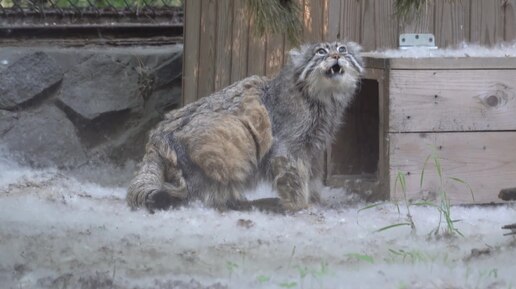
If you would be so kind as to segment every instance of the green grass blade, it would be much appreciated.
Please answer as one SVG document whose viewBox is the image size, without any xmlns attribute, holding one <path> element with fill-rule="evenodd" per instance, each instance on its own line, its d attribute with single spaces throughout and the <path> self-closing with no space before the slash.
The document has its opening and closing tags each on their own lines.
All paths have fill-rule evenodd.
<svg viewBox="0 0 516 289">
<path fill-rule="evenodd" d="M 420 178 L 420 188 L 421 190 L 423 186 L 424 174 L 426 166 L 429 160 L 432 155 L 428 155 L 425 160 L 423 164 L 423 166 Z"/>
<path fill-rule="evenodd" d="M 441 181 L 442 184 L 442 170 L 441 163 L 439 158 L 435 153 L 433 157 L 433 158 L 436 169 L 436 170 Z"/>
<path fill-rule="evenodd" d="M 463 180 L 459 178 L 453 177 L 449 177 L 449 179 L 450 179 L 457 182 L 462 184 L 466 186 L 469 190 L 472 197 L 473 203 L 475 200 L 474 193 L 471 186 L 466 182 Z"/>
<path fill-rule="evenodd" d="M 359 209 L 357 212 L 358 213 L 364 210 L 366 210 L 377 207 L 378 206 L 383 205 L 383 203 L 375 203 Z"/>
<path fill-rule="evenodd" d="M 353 258 L 357 260 L 366 262 L 372 264 L 374 264 L 374 258 L 372 256 L 368 255 L 354 253 L 351 253 L 346 255 L 346 256 Z"/>
<path fill-rule="evenodd" d="M 376 232 L 380 232 L 394 228 L 402 226 L 411 226 L 412 224 L 408 222 L 404 222 L 406 223 L 400 223 L 394 224 L 384 227 L 381 228 L 375 231 Z"/>
<path fill-rule="evenodd" d="M 421 201 L 423 202 L 416 202 L 411 204 L 411 206 L 427 206 L 435 208 L 439 208 L 440 207 L 435 204 L 431 202 L 425 201 Z"/>
</svg>

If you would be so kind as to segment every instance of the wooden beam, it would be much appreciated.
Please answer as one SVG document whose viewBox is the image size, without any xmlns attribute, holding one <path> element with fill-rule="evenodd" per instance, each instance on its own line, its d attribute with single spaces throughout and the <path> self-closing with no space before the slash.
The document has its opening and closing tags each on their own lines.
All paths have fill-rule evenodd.
<svg viewBox="0 0 516 289">
<path fill-rule="evenodd" d="M 468 40 L 469 32 L 469 9 L 470 1 L 435 1 L 435 18 L 434 22 L 435 28 L 434 28 L 436 40 L 436 45 L 441 48 L 444 48 L 452 46 Z"/>
<path fill-rule="evenodd" d="M 183 88 L 182 105 L 185 105 L 194 101 L 197 100 L 197 92 L 199 56 L 200 29 L 201 7 L 201 0 L 190 0 L 185 2 L 185 27 L 184 48 L 183 77 L 182 84 Z"/>
<path fill-rule="evenodd" d="M 375 42 L 376 44 L 374 49 L 383 49 L 390 48 L 398 46 L 398 37 L 399 33 L 398 28 L 398 20 L 394 14 L 394 0 L 376 0 L 375 5 L 375 14 L 374 16 L 376 20 L 375 35 Z"/>
<path fill-rule="evenodd" d="M 247 17 L 246 8 L 246 1 L 235 0 L 233 7 L 233 22 L 231 58 L 231 83 L 235 82 L 244 78 L 247 76 L 248 43 L 249 27 L 249 17 Z"/>
<path fill-rule="evenodd" d="M 360 16 L 360 43 L 365 51 L 374 50 L 378 47 L 376 41 L 376 34 L 375 32 L 377 28 L 375 16 L 375 0 L 364 0 L 360 1 L 361 5 Z"/>
<path fill-rule="evenodd" d="M 214 89 L 217 91 L 229 85 L 230 84 L 231 64 L 232 26 L 233 28 L 233 8 L 234 0 L 217 0 L 217 17 L 218 17 L 216 37 L 216 42 L 215 81 Z"/>
<path fill-rule="evenodd" d="M 516 0 L 507 0 L 506 2 L 505 0 L 504 13 L 504 40 L 507 42 L 511 42 L 516 40 Z"/>
<path fill-rule="evenodd" d="M 279 34 L 272 35 L 267 35 L 267 46 L 266 63 L 265 72 L 267 76 L 271 77 L 275 75 L 283 67 L 284 47 L 284 36 Z"/>
<path fill-rule="evenodd" d="M 203 0 L 201 7 L 201 31 L 200 48 L 199 67 L 198 90 L 198 98 L 206 96 L 214 92 L 215 80 L 215 76 L 217 32 L 217 23 L 218 19 L 217 10 L 217 0 Z"/>
<path fill-rule="evenodd" d="M 360 42 L 361 38 L 360 16 L 361 12 L 361 2 L 354 0 L 342 0 L 341 8 L 340 25 L 340 39 L 346 39 L 351 41 Z"/>
<path fill-rule="evenodd" d="M 484 45 L 493 45 L 504 40 L 504 17 L 502 1 L 471 0 L 471 36 L 470 41 Z"/>
</svg>

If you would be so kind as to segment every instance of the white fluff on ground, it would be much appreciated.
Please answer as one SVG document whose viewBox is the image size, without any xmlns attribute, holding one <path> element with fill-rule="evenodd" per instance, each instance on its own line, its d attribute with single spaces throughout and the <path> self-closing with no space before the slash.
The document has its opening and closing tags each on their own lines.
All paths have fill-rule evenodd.
<svg viewBox="0 0 516 289">
<path fill-rule="evenodd" d="M 321 206 L 290 215 L 271 215 L 258 212 L 220 212 L 195 204 L 190 207 L 151 215 L 143 210 L 131 211 L 124 202 L 125 190 L 124 186 L 112 187 L 79 181 L 65 172 L 54 169 L 37 170 L 20 166 L 6 158 L 0 158 L 0 284 L 5 288 L 330 288 L 516 288 L 516 242 L 514 237 L 503 236 L 501 226 L 516 221 L 515 206 L 479 207 L 452 207 L 452 217 L 459 220 L 455 225 L 464 236 L 435 238 L 428 234 L 439 224 L 439 213 L 432 207 L 413 207 L 411 211 L 417 230 L 413 235 L 407 225 L 375 233 L 380 228 L 405 221 L 405 212 L 398 213 L 396 206 L 390 203 L 360 211 L 366 205 L 355 202 L 335 208 Z M 269 196 L 273 193 L 269 185 L 261 185 L 251 197 Z M 354 200 L 341 191 L 325 189 L 326 194 L 341 195 L 343 200 Z M 111 178 L 127 178 L 113 170 Z"/>
</svg>

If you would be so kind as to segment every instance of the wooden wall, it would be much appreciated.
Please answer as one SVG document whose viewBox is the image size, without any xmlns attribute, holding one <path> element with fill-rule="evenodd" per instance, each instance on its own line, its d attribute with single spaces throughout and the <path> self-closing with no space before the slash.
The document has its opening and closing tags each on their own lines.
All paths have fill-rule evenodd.
<svg viewBox="0 0 516 289">
<path fill-rule="evenodd" d="M 303 42 L 313 42 L 346 38 L 358 42 L 367 50 L 397 47 L 399 33 L 422 32 L 434 32 L 438 47 L 445 47 L 465 41 L 489 45 L 516 39 L 516 0 L 463 0 L 452 2 L 445 0 L 434 0 L 432 5 L 425 8 L 421 17 L 416 20 L 400 21 L 393 14 L 393 0 L 297 0 L 303 6 L 302 16 L 304 25 Z M 246 76 L 254 74 L 274 76 L 287 60 L 287 53 L 291 47 L 284 35 L 268 35 L 260 38 L 253 33 L 253 20 L 246 16 L 245 0 L 185 0 L 185 50 L 183 94 L 183 103 L 189 103 Z"/>
</svg>

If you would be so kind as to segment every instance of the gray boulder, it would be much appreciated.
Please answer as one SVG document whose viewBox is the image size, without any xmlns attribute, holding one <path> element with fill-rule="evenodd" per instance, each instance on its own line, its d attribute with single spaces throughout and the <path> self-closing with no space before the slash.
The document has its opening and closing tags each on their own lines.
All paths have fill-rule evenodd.
<svg viewBox="0 0 516 289">
<path fill-rule="evenodd" d="M 128 57 L 120 58 L 107 55 L 96 55 L 77 65 L 66 73 L 58 99 L 61 104 L 68 110 L 79 116 L 85 120 L 93 120 L 104 114 L 132 109 L 139 108 L 143 105 L 143 99 L 139 82 L 139 74 L 135 61 Z"/>
<path fill-rule="evenodd" d="M 1 139 L 1 143 L 22 163 L 37 167 L 55 166 L 60 167 L 72 167 L 80 165 L 87 161 L 87 157 L 75 130 L 74 126 L 62 111 L 52 105 L 44 105 L 36 110 L 19 113 L 17 122 L 9 130 L 5 132 Z"/>
<path fill-rule="evenodd" d="M 17 120 L 17 113 L 7 111 L 3 110 L 0 110 L 0 137 L 4 135 L 6 133 L 13 127 L 14 127 L 15 123 Z"/>
<path fill-rule="evenodd" d="M 180 77 L 182 76 L 182 59 L 183 55 L 181 51 L 180 53 L 174 54 L 160 65 L 155 68 L 151 73 L 153 79 L 153 83 L 154 89 L 158 89 L 163 87 L 169 85 Z"/>
<path fill-rule="evenodd" d="M 61 68 L 54 59 L 43 52 L 37 52 L 23 57 L 15 62 L 5 69 L 0 72 L 0 109 L 13 109 L 20 105 L 38 97 L 42 96 L 55 85 L 63 79 L 63 72 Z"/>
</svg>

